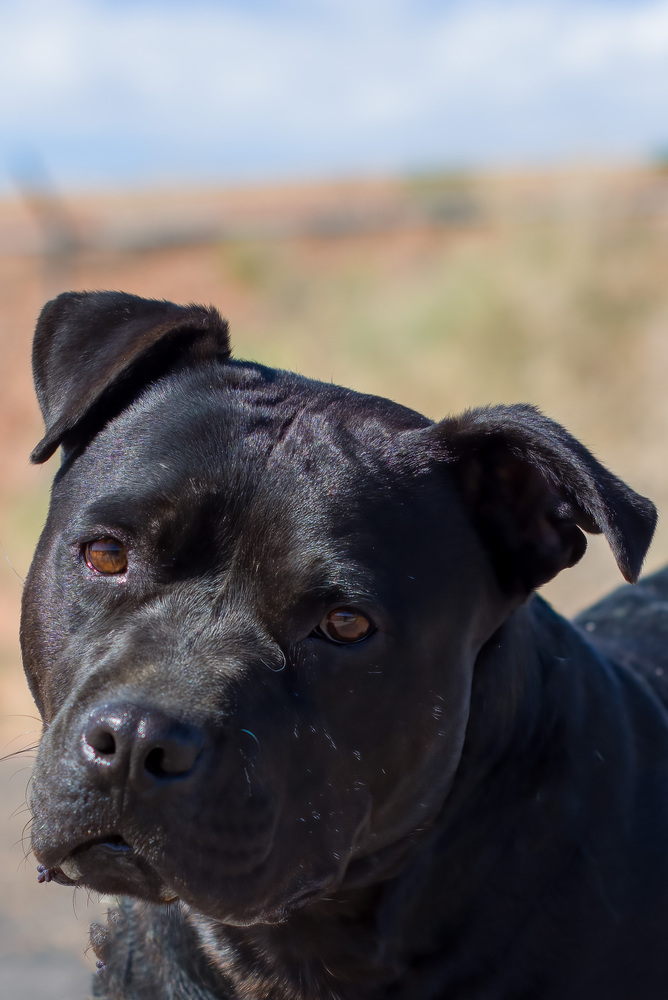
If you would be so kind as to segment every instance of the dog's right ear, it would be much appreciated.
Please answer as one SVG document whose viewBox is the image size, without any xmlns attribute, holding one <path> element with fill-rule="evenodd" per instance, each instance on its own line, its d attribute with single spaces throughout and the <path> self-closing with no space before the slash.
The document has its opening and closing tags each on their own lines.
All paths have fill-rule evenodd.
<svg viewBox="0 0 668 1000">
<path fill-rule="evenodd" d="M 33 371 L 37 395 L 46 426 L 46 434 L 31 454 L 31 462 L 45 462 L 61 443 L 66 450 L 71 450 L 130 402 L 144 386 L 175 367 L 211 358 L 226 360 L 230 352 L 227 324 L 214 308 L 195 305 L 179 306 L 166 301 L 150 300 L 119 292 L 64 293 L 46 304 L 38 320 L 33 347 Z"/>
</svg>

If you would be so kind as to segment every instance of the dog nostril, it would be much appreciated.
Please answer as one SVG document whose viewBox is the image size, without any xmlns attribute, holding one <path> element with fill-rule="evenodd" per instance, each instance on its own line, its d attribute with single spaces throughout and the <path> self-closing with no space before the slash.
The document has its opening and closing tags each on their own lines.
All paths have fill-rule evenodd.
<svg viewBox="0 0 668 1000">
<path fill-rule="evenodd" d="M 116 750 L 116 740 L 113 732 L 106 726 L 101 723 L 90 728 L 85 735 L 85 739 L 89 746 L 98 754 L 108 756 L 113 755 Z"/>
<path fill-rule="evenodd" d="M 193 767 L 201 749 L 200 742 L 195 740 L 164 739 L 161 744 L 152 748 L 145 757 L 144 768 L 149 774 L 155 777 L 167 777 L 184 775 Z"/>
<path fill-rule="evenodd" d="M 164 752 L 161 748 L 155 748 L 148 753 L 144 765 L 145 769 L 150 774 L 158 777 L 163 775 L 167 772 L 163 766 Z"/>
</svg>

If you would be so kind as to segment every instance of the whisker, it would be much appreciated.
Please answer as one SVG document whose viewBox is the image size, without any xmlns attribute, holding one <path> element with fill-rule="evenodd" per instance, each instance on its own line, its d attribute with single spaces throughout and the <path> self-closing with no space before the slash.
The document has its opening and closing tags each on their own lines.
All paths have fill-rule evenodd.
<svg viewBox="0 0 668 1000">
<path fill-rule="evenodd" d="M 10 820 L 16 818 L 25 812 L 29 812 L 29 806 L 24 802 L 17 806 L 12 812 L 9 817 Z"/>
<path fill-rule="evenodd" d="M 33 736 L 36 732 L 36 730 L 29 730 L 24 732 L 20 733 L 13 737 L 7 742 L 6 746 L 9 746 L 13 743 L 20 739 Z M 15 718 L 13 717 L 4 717 L 7 718 Z"/>
<path fill-rule="evenodd" d="M 24 866 L 27 866 L 30 857 L 33 853 L 29 839 L 26 847 L 26 840 L 28 837 L 30 828 L 31 828 L 34 822 L 34 817 L 30 816 L 24 825 L 21 836 L 20 843 L 24 853 L 22 862 Z"/>
<path fill-rule="evenodd" d="M 18 572 L 13 565 L 4 546 L 0 540 L 0 546 L 4 554 L 6 560 L 13 572 L 21 582 L 23 584 L 25 584 L 25 580 Z"/>
<path fill-rule="evenodd" d="M 1 757 L 0 758 L 0 763 L 22 755 L 28 753 L 37 751 L 39 744 L 36 744 L 31 746 L 20 749 L 9 753 Z"/>
<path fill-rule="evenodd" d="M 24 849 L 23 856 L 17 865 L 17 873 L 22 867 L 25 871 L 29 865 L 32 867 L 34 860 L 34 855 L 31 847 Z M 18 843 L 13 846 L 18 846 Z"/>
<path fill-rule="evenodd" d="M 24 857 L 21 861 L 26 861 L 25 850 L 25 846 L 24 842 L 25 838 L 25 833 L 23 833 L 20 838 L 11 845 L 11 849 L 13 850 L 18 847 L 21 847 L 24 851 Z"/>
<path fill-rule="evenodd" d="M 32 778 L 32 764 L 29 764 L 24 767 L 17 769 L 11 777 L 15 777 L 28 770 L 31 772 L 31 775 L 27 782 L 26 789 L 29 785 Z M 27 790 L 24 798 L 27 798 Z"/>
</svg>

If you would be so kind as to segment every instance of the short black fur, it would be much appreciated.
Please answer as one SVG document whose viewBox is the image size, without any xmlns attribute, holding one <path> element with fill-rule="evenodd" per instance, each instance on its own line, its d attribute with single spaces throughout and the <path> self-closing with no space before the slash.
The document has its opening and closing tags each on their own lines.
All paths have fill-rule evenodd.
<svg viewBox="0 0 668 1000">
<path fill-rule="evenodd" d="M 34 457 L 41 462 L 61 443 L 65 460 L 54 483 L 50 513 L 26 585 L 21 633 L 26 672 L 45 724 L 32 786 L 33 842 L 42 877 L 121 896 L 107 926 L 93 928 L 92 940 L 102 966 L 93 992 L 111 1000 L 663 1000 L 668 979 L 668 718 L 665 707 L 667 572 L 622 591 L 572 625 L 553 612 L 532 590 L 583 556 L 586 532 L 604 533 L 627 580 L 636 580 L 655 524 L 655 508 L 605 469 L 577 440 L 530 406 L 490 407 L 435 423 L 394 403 L 229 358 L 227 327 L 215 311 L 104 292 L 63 295 L 45 308 L 36 333 L 35 378 L 47 429 Z M 372 622 L 367 639 L 346 645 L 329 641 L 321 622 L 342 607 Z M 123 572 L 101 574 L 87 556 L 91 541 L 112 537 L 128 554 Z"/>
</svg>

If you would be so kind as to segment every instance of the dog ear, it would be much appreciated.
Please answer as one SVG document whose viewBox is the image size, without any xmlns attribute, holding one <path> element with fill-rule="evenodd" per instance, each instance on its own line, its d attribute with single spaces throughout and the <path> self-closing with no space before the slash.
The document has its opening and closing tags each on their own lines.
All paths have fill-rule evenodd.
<svg viewBox="0 0 668 1000">
<path fill-rule="evenodd" d="M 435 425 L 429 431 L 437 437 L 441 450 L 445 444 L 449 468 L 489 552 L 504 592 L 527 594 L 579 560 L 587 549 L 584 532 L 605 534 L 624 579 L 635 583 L 653 534 L 657 516 L 655 506 L 604 468 L 591 453 L 562 427 L 528 404 L 475 409 Z"/>
<path fill-rule="evenodd" d="M 33 347 L 33 371 L 36 391 L 46 426 L 46 434 L 31 454 L 31 462 L 45 462 L 61 443 L 66 450 L 79 443 L 130 402 L 143 387 L 172 368 L 210 358 L 227 359 L 230 353 L 227 324 L 213 307 L 175 305 L 165 301 L 149 300 L 118 292 L 65 293 L 46 304 L 38 320 Z"/>
</svg>

